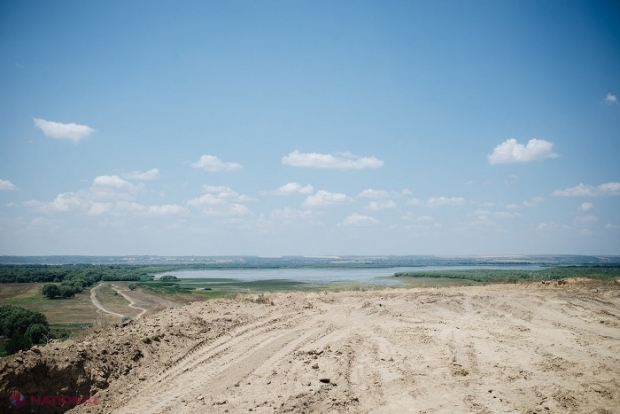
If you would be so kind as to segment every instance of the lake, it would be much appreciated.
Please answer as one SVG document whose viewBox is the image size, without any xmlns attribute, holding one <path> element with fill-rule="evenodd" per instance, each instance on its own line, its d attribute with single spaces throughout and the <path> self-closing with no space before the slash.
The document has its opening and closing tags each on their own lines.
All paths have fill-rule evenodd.
<svg viewBox="0 0 620 414">
<path fill-rule="evenodd" d="M 299 282 L 315 284 L 328 284 L 338 282 L 366 283 L 376 285 L 393 286 L 404 285 L 401 281 L 391 276 L 398 272 L 408 272 L 442 270 L 471 270 L 475 269 L 502 270 L 541 270 L 540 266 L 533 265 L 511 266 L 435 266 L 413 267 L 375 268 L 296 268 L 274 269 L 224 269 L 202 270 L 184 270 L 168 272 L 156 275 L 156 279 L 165 275 L 172 275 L 182 279 L 229 279 L 245 282 L 268 280 L 289 280 Z"/>
</svg>

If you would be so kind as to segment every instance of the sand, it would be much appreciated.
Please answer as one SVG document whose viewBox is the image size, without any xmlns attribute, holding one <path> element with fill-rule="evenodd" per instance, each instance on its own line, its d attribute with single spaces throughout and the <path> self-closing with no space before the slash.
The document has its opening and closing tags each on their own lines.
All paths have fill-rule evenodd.
<svg viewBox="0 0 620 414">
<path fill-rule="evenodd" d="M 80 355 L 89 386 L 102 405 L 76 407 L 69 412 L 156 413 L 503 413 L 620 413 L 620 284 L 574 281 L 567 284 L 498 285 L 433 289 L 393 289 L 331 293 L 291 293 L 195 303 L 146 316 L 127 325 L 96 332 L 83 343 L 61 343 L 40 355 L 22 353 L 23 365 L 50 364 L 61 355 Z M 3 386 L 25 387 L 17 368 L 15 377 L 5 376 Z M 71 391 L 70 386 L 52 390 L 59 393 Z M 6 368 L 18 366 L 13 361 Z"/>
</svg>

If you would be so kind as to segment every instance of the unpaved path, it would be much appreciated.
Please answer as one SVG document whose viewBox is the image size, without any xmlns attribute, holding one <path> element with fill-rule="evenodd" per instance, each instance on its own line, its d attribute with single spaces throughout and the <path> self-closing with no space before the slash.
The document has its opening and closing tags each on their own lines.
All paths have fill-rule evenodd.
<svg viewBox="0 0 620 414">
<path fill-rule="evenodd" d="M 122 289 L 117 286 L 112 284 L 112 288 L 118 293 L 124 297 L 129 302 L 128 306 L 134 309 L 142 311 L 135 317 L 135 319 L 139 319 L 147 310 L 144 308 L 137 306 L 132 298 L 125 293 L 128 289 Z"/>
<path fill-rule="evenodd" d="M 92 288 L 91 288 L 90 292 L 91 300 L 93 304 L 99 311 L 123 318 L 126 316 L 124 315 L 107 310 L 101 305 L 96 296 L 96 290 L 103 284 L 99 284 Z"/>
<path fill-rule="evenodd" d="M 194 304 L 149 315 L 127 329 L 126 336 L 139 338 L 149 332 L 172 333 L 162 339 L 135 341 L 144 356 L 131 371 L 98 395 L 102 406 L 75 408 L 75 412 L 152 413 L 271 413 L 275 412 L 314 413 L 580 413 L 584 412 L 615 413 L 620 405 L 620 291 L 619 286 L 583 284 L 561 286 L 527 285 L 330 293 L 271 294 L 274 305 L 253 303 L 247 300 L 219 300 Z"/>
</svg>

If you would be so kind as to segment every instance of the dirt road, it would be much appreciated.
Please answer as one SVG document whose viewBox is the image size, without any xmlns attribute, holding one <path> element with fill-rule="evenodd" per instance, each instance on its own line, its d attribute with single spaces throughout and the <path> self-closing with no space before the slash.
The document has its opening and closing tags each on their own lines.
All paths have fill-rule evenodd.
<svg viewBox="0 0 620 414">
<path fill-rule="evenodd" d="M 99 311 L 113 315 L 122 318 L 126 317 L 124 315 L 110 311 L 106 309 L 101 305 L 96 296 L 96 292 L 99 287 L 103 285 L 99 284 L 90 289 L 91 300 L 93 304 Z"/>
<path fill-rule="evenodd" d="M 134 309 L 139 310 L 140 310 L 140 312 L 135 318 L 135 319 L 139 319 L 147 310 L 144 308 L 137 306 L 135 301 L 125 292 L 129 292 L 131 290 L 127 289 L 121 288 L 116 285 L 112 284 L 112 288 L 119 294 L 123 296 L 129 303 L 128 306 Z"/>
</svg>

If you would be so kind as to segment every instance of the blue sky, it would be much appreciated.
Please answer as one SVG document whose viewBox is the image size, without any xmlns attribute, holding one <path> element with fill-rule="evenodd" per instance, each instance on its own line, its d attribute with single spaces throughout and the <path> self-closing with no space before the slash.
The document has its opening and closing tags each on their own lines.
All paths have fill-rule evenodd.
<svg viewBox="0 0 620 414">
<path fill-rule="evenodd" d="M 62 254 L 116 255 L 133 254 L 190 255 L 477 254 L 620 254 L 620 5 L 612 1 L 487 1 L 261 2 L 239 1 L 131 2 L 25 1 L 0 4 L 0 254 L 33 255 Z"/>
</svg>

